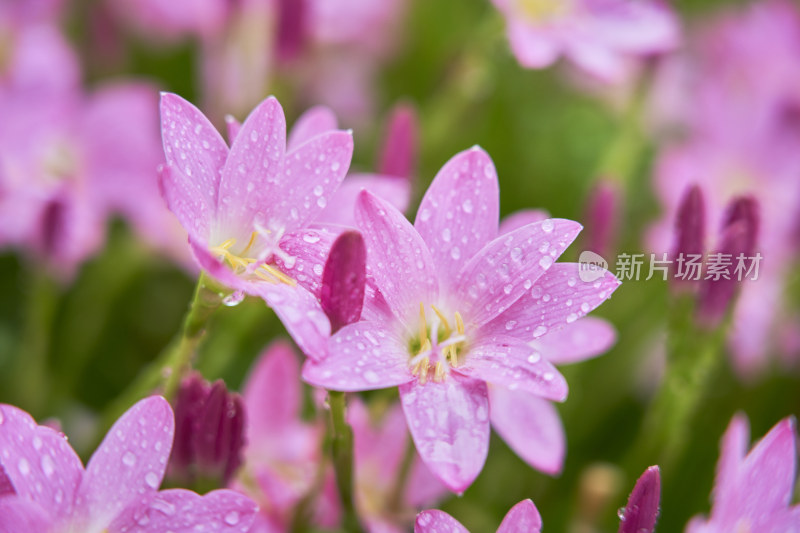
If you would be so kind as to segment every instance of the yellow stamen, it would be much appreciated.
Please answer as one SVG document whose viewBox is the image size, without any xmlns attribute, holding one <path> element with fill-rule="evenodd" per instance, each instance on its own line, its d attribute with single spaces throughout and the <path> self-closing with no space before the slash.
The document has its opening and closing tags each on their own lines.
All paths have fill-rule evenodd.
<svg viewBox="0 0 800 533">
<path fill-rule="evenodd" d="M 464 335 L 465 333 L 465 329 L 463 320 L 461 315 L 457 310 L 455 313 L 455 318 L 457 327 L 457 331 L 460 335 Z"/>
<path fill-rule="evenodd" d="M 279 281 L 291 286 L 295 286 L 297 282 L 276 268 L 270 265 L 262 264 L 260 267 L 279 280 Z"/>
<path fill-rule="evenodd" d="M 259 232 L 253 231 L 249 241 L 243 251 L 242 249 L 241 255 L 245 255 L 250 249 L 254 243 L 257 237 L 258 233 Z"/>
<path fill-rule="evenodd" d="M 424 304 L 420 302 L 420 313 L 419 336 L 421 345 L 424 345 L 427 340 L 427 325 L 424 308 Z"/>
<path fill-rule="evenodd" d="M 235 244 L 236 240 L 235 238 L 232 238 L 225 241 L 217 247 L 215 247 L 223 250 L 227 250 L 232 246 Z"/>
<path fill-rule="evenodd" d="M 430 365 L 430 361 L 428 357 L 425 357 L 421 362 L 421 366 L 419 378 L 420 384 L 424 385 L 427 381 L 428 373 Z"/>
<path fill-rule="evenodd" d="M 435 306 L 431 304 L 431 307 L 439 318 L 443 325 L 445 329 L 445 337 L 449 337 L 451 330 L 449 323 L 442 312 Z"/>
<path fill-rule="evenodd" d="M 435 369 L 434 380 L 434 381 L 439 382 L 443 381 L 444 375 L 444 366 L 441 360 L 436 363 Z"/>
</svg>

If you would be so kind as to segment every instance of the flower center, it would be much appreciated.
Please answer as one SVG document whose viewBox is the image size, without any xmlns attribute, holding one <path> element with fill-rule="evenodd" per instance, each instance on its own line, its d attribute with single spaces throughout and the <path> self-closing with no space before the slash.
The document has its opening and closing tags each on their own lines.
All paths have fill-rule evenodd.
<svg viewBox="0 0 800 533">
<path fill-rule="evenodd" d="M 565 14 L 569 9 L 570 0 L 517 0 L 517 6 L 522 16 L 529 21 L 535 23 L 546 22 L 557 18 Z"/>
<path fill-rule="evenodd" d="M 251 252 L 259 234 L 259 231 L 253 231 L 245 248 L 238 252 L 231 251 L 236 244 L 236 239 L 232 238 L 225 241 L 221 244 L 210 248 L 210 251 L 226 264 L 238 275 L 246 275 L 251 274 L 264 281 L 271 283 L 283 283 L 292 286 L 296 286 L 296 281 L 274 266 L 261 261 L 266 260 L 253 257 Z"/>
<path fill-rule="evenodd" d="M 426 316 L 424 303 L 420 303 L 419 329 L 418 334 L 409 340 L 409 367 L 412 375 L 417 376 L 423 385 L 429 378 L 436 382 L 442 382 L 449 373 L 450 368 L 456 368 L 459 364 L 459 356 L 464 353 L 466 340 L 464 321 L 461 315 L 457 310 L 453 315 L 455 330 L 451 325 L 445 314 L 434 305 L 429 305 L 433 311 L 431 324 L 429 325 Z"/>
</svg>

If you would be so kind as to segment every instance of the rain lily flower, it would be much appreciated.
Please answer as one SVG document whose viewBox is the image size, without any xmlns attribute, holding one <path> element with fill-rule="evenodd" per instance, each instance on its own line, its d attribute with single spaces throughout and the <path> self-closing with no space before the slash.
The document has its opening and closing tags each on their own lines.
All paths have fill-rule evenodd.
<svg viewBox="0 0 800 533">
<path fill-rule="evenodd" d="M 245 121 L 229 149 L 218 132 L 198 109 L 177 95 L 164 93 L 161 102 L 162 132 L 167 163 L 162 172 L 162 188 L 168 205 L 188 233 L 192 249 L 200 265 L 223 284 L 235 290 L 262 297 L 276 312 L 303 351 L 312 357 L 324 353 L 330 325 L 313 293 L 318 287 L 322 269 L 319 248 L 329 241 L 307 226 L 327 205 L 348 170 L 353 148 L 350 132 L 331 131 L 317 135 L 287 150 L 285 118 L 280 104 L 273 96 L 261 103 Z M 304 261 L 311 256 L 314 262 Z"/>
<path fill-rule="evenodd" d="M 654 533 L 656 523 L 659 513 L 660 489 L 660 472 L 658 466 L 652 466 L 647 469 L 638 480 L 629 498 L 626 506 L 620 516 L 621 521 L 618 533 Z"/>
<path fill-rule="evenodd" d="M 406 447 L 410 445 L 406 423 L 401 407 L 396 403 L 383 412 L 379 421 L 375 421 L 366 405 L 357 398 L 352 398 L 348 404 L 347 419 L 354 432 L 355 494 L 359 515 L 370 532 L 397 533 L 406 531 L 414 515 L 412 510 L 431 506 L 447 494 L 447 490 L 422 463 L 418 457 L 414 457 L 405 487 L 400 494 L 395 494 L 397 478 L 401 473 Z"/>
<path fill-rule="evenodd" d="M 46 426 L 40 426 L 24 411 L 9 405 L 0 405 L 0 480 L 0 486 L 6 486 L 5 494 L 0 491 L 0 530 L 51 533 L 78 531 L 95 533 L 131 531 L 161 533 L 165 531 L 192 532 L 214 523 L 214 531 L 245 533 L 249 528 L 256 510 L 255 504 L 243 495 L 227 490 L 213 491 L 202 497 L 190 491 L 179 489 L 158 491 L 171 449 L 174 426 L 172 410 L 162 397 L 150 397 L 134 405 L 113 426 L 85 468 L 63 435 Z"/>
<path fill-rule="evenodd" d="M 244 460 L 236 487 L 252 497 L 258 502 L 260 509 L 256 522 L 265 531 L 285 531 L 289 526 L 295 506 L 314 489 L 322 459 L 322 440 L 324 428 L 321 424 L 303 421 L 301 417 L 302 395 L 299 359 L 287 341 L 275 341 L 260 355 L 244 385 L 243 400 L 248 415 L 245 428 Z M 335 492 L 323 492 L 317 515 L 323 518 L 322 525 L 334 525 L 339 518 Z"/>
<path fill-rule="evenodd" d="M 226 20 L 229 8 L 228 3 L 224 0 L 180 0 L 176 1 L 156 0 L 107 0 L 121 21 L 134 27 L 141 32 L 145 32 L 150 38 L 154 34 L 166 39 L 175 40 L 187 35 L 192 36 L 204 37 L 212 35 L 221 30 Z"/>
<path fill-rule="evenodd" d="M 686 55 L 676 58 L 668 73 L 657 82 L 656 91 L 679 94 L 681 106 L 660 111 L 679 123 L 684 133 L 678 140 L 664 144 L 656 162 L 654 188 L 663 208 L 664 216 L 653 228 L 649 236 L 650 248 L 659 254 L 672 248 L 672 223 L 687 189 L 695 183 L 702 188 L 705 200 L 705 219 L 710 229 L 724 225 L 727 207 L 735 197 L 752 196 L 763 209 L 760 216 L 758 252 L 763 256 L 757 280 L 744 283 L 735 310 L 728 340 L 734 368 L 742 379 L 753 379 L 768 365 L 769 355 L 782 348 L 776 341 L 781 324 L 778 314 L 787 295 L 786 286 L 793 270 L 794 242 L 800 207 L 800 181 L 796 180 L 800 167 L 794 150 L 800 141 L 800 130 L 795 119 L 800 103 L 796 89 L 800 76 L 795 59 L 800 53 L 800 14 L 792 3 L 779 1 L 765 1 L 723 14 L 705 26 L 691 41 Z"/>
<path fill-rule="evenodd" d="M 800 506 L 790 506 L 796 474 L 797 453 L 795 420 L 790 417 L 779 422 L 748 452 L 749 433 L 748 420 L 743 414 L 737 414 L 730 423 L 721 442 L 721 451 L 712 495 L 713 505 L 710 517 L 697 516 L 687 524 L 686 533 L 726 533 L 733 532 L 784 533 L 800 529 Z"/>
<path fill-rule="evenodd" d="M 541 516 L 532 501 L 528 499 L 520 502 L 510 509 L 498 528 L 496 533 L 540 533 L 542 526 Z M 417 517 L 413 533 L 470 533 L 463 525 L 445 512 L 437 510 L 430 510 L 421 512 Z"/>
<path fill-rule="evenodd" d="M 578 283 L 578 264 L 553 265 L 555 260 L 578 234 L 581 225 L 567 220 L 552 219 L 531 223 L 498 237 L 498 181 L 490 156 L 477 147 L 456 155 L 440 170 L 423 199 L 414 227 L 394 207 L 365 191 L 360 194 L 355 217 L 367 245 L 367 273 L 375 289 L 365 303 L 361 321 L 343 328 L 330 339 L 326 358 L 305 364 L 303 376 L 307 382 L 333 390 L 356 391 L 399 386 L 402 404 L 416 447 L 428 468 L 453 491 L 463 492 L 481 471 L 488 451 L 489 423 L 489 394 L 487 383 L 563 402 L 568 386 L 558 371 L 527 343 L 574 322 L 605 300 L 619 283 L 610 274 L 590 283 Z"/>
<path fill-rule="evenodd" d="M 508 36 L 513 53 L 522 66 L 535 69 L 549 67 L 562 55 L 583 71 L 602 81 L 616 83 L 626 80 L 636 59 L 670 51 L 677 46 L 679 38 L 678 24 L 675 16 L 665 4 L 655 0 L 492 0 L 505 17 L 508 27 Z"/>
</svg>

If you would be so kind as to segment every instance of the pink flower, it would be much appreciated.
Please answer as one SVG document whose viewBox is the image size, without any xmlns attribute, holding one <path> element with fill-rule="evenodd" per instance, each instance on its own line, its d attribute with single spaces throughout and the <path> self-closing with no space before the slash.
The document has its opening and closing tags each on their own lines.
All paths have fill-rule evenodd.
<svg viewBox="0 0 800 533">
<path fill-rule="evenodd" d="M 256 509 L 255 504 L 246 497 L 228 490 L 214 491 L 202 497 L 190 491 L 179 489 L 158 491 L 170 453 L 174 427 L 172 411 L 164 398 L 152 397 L 138 402 L 115 423 L 85 469 L 63 435 L 46 426 L 40 426 L 24 411 L 8 405 L 0 405 L 0 479 L 5 478 L 12 489 L 4 494 L 0 490 L 0 530 L 39 533 L 54 533 L 64 531 L 107 532 L 189 532 L 200 526 L 216 525 L 213 531 L 247 532 Z"/>
<path fill-rule="evenodd" d="M 168 205 L 188 233 L 193 252 L 201 266 L 222 283 L 233 289 L 262 297 L 276 312 L 303 351 L 310 356 L 323 354 L 330 326 L 313 293 L 318 289 L 323 267 L 318 258 L 326 253 L 320 250 L 331 240 L 308 226 L 325 208 L 347 172 L 353 148 L 352 135 L 343 131 L 331 131 L 317 135 L 287 150 L 285 118 L 280 104 L 272 96 L 261 103 L 245 121 L 229 149 L 217 131 L 199 110 L 177 95 L 164 93 L 161 104 L 162 133 L 167 164 L 162 173 L 162 186 Z"/>
<path fill-rule="evenodd" d="M 542 526 L 541 517 L 536 507 L 531 500 L 527 499 L 520 502 L 510 509 L 498 528 L 496 533 L 540 533 Z M 414 533 L 470 533 L 463 525 L 445 512 L 437 510 L 430 510 L 421 512 L 417 517 Z"/>
<path fill-rule="evenodd" d="M 754 378 L 766 367 L 780 326 L 777 314 L 782 305 L 787 280 L 791 273 L 797 222 L 800 211 L 800 164 L 795 154 L 800 137 L 795 115 L 800 104 L 796 89 L 800 76 L 795 59 L 800 53 L 800 17 L 792 4 L 780 1 L 767 1 L 721 15 L 696 36 L 688 54 L 679 58 L 670 70 L 672 75 L 659 80 L 658 91 L 678 93 L 681 107 L 669 111 L 687 131 L 679 141 L 666 144 L 657 158 L 654 187 L 663 207 L 664 215 L 650 233 L 650 248 L 657 253 L 672 249 L 672 224 L 684 195 L 692 184 L 702 187 L 705 198 L 705 219 L 708 228 L 716 229 L 723 223 L 726 206 L 736 197 L 751 196 L 762 206 L 758 250 L 763 257 L 758 279 L 744 283 L 735 311 L 729 342 L 735 369 L 742 378 Z"/>
<path fill-rule="evenodd" d="M 246 412 L 244 459 L 238 487 L 257 501 L 261 509 L 257 522 L 266 527 L 269 523 L 277 531 L 285 531 L 290 522 L 295 505 L 313 489 L 321 459 L 323 426 L 317 423 L 303 421 L 301 417 L 302 397 L 299 360 L 290 345 L 284 341 L 278 341 L 268 346 L 259 357 L 244 385 L 243 399 Z M 333 524 L 338 517 L 337 510 L 321 511 L 322 515 L 332 515 Z"/>
<path fill-rule="evenodd" d="M 784 419 L 777 424 L 747 453 L 749 431 L 747 417 L 738 413 L 732 420 L 722 440 L 714 488 L 712 492 L 713 506 L 709 519 L 697 515 L 687 524 L 686 533 L 727 533 L 735 531 L 749 531 L 763 533 L 784 533 L 800 529 L 800 506 L 790 506 L 795 481 L 797 456 L 795 422 L 792 417 Z"/>
<path fill-rule="evenodd" d="M 150 37 L 154 34 L 167 39 L 177 39 L 187 35 L 203 37 L 217 33 L 224 24 L 230 8 L 227 0 L 107 0 L 110 6 L 114 10 L 121 21 L 136 28 Z"/>
<path fill-rule="evenodd" d="M 407 428 L 403 413 L 399 405 L 395 404 L 382 413 L 379 421 L 375 421 L 365 404 L 357 398 L 352 398 L 348 403 L 348 421 L 353 429 L 356 501 L 360 516 L 366 524 L 368 530 L 374 533 L 399 533 L 406 531 L 413 515 L 412 509 L 424 508 L 434 504 L 447 493 L 447 489 L 432 474 L 416 456 L 413 461 L 404 491 L 397 495 L 393 493 L 409 441 Z M 394 497 L 399 497 L 398 501 L 393 501 Z"/>
<path fill-rule="evenodd" d="M 513 53 L 522 66 L 529 68 L 546 68 L 562 56 L 587 73 L 605 82 L 621 82 L 627 77 L 635 59 L 672 50 L 677 46 L 679 37 L 678 23 L 672 12 L 662 2 L 647 0 L 493 0 L 494 5 L 504 14 L 508 25 L 508 36 Z"/>
<path fill-rule="evenodd" d="M 333 390 L 356 391 L 399 386 L 402 404 L 416 447 L 426 465 L 452 490 L 460 492 L 470 485 L 481 470 L 488 451 L 489 423 L 489 393 L 486 382 L 561 402 L 567 397 L 567 384 L 557 370 L 527 343 L 576 321 L 606 299 L 619 283 L 607 272 L 592 283 L 579 282 L 577 264 L 553 264 L 581 229 L 576 222 L 554 219 L 531 223 L 498 237 L 498 181 L 490 156 L 477 147 L 456 155 L 441 169 L 423 198 L 414 227 L 389 204 L 364 191 L 360 194 L 355 217 L 367 245 L 367 273 L 374 286 L 362 312 L 362 321 L 343 328 L 330 339 L 327 358 L 304 366 L 304 380 Z"/>
</svg>

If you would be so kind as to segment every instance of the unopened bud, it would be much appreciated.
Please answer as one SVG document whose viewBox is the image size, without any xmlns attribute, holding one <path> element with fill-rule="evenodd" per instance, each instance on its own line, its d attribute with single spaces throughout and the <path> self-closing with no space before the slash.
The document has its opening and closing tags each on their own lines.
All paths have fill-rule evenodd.
<svg viewBox="0 0 800 533">
<path fill-rule="evenodd" d="M 659 512 L 660 492 L 660 475 L 658 466 L 650 466 L 637 481 L 633 490 L 629 497 L 626 507 L 619 514 L 620 522 L 619 533 L 654 533 Z"/>
<path fill-rule="evenodd" d="M 685 193 L 679 205 L 675 225 L 675 231 L 676 237 L 675 241 L 674 256 L 678 258 L 682 253 L 684 257 L 692 255 L 702 255 L 705 250 L 705 204 L 701 188 L 697 185 L 692 185 Z"/>
<path fill-rule="evenodd" d="M 307 43 L 308 9 L 308 0 L 278 0 L 277 5 L 278 20 L 277 25 L 276 54 L 280 61 L 289 62 L 298 57 L 303 51 Z"/>
<path fill-rule="evenodd" d="M 240 398 L 237 394 L 229 393 L 221 379 L 211 385 L 195 372 L 184 380 L 178 392 L 175 408 L 175 431 L 172 454 L 169 467 L 170 477 L 189 483 L 193 483 L 198 480 L 216 480 L 221 485 L 227 484 L 241 463 L 241 453 L 244 442 L 244 409 Z"/>
<path fill-rule="evenodd" d="M 613 254 L 617 239 L 622 199 L 621 192 L 617 183 L 606 179 L 600 179 L 593 187 L 589 195 L 584 218 L 586 225 L 584 237 L 585 249 L 606 257 Z"/>
<path fill-rule="evenodd" d="M 410 104 L 399 104 L 393 110 L 390 117 L 384 142 L 380 154 L 380 160 L 378 166 L 378 172 L 384 175 L 395 176 L 410 179 L 413 175 L 416 164 L 418 136 L 418 126 L 416 112 Z"/>
<path fill-rule="evenodd" d="M 320 293 L 320 299 L 322 308 L 330 320 L 332 334 L 343 327 L 360 319 L 364 299 L 366 278 L 366 250 L 363 238 L 358 231 L 344 231 L 333 244 L 324 268 Z"/>
</svg>

